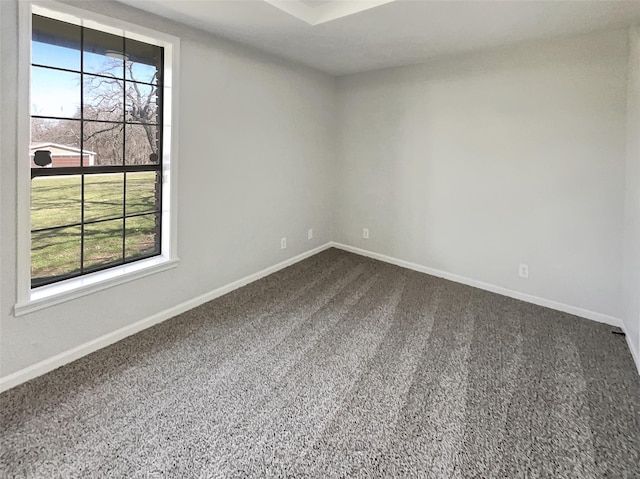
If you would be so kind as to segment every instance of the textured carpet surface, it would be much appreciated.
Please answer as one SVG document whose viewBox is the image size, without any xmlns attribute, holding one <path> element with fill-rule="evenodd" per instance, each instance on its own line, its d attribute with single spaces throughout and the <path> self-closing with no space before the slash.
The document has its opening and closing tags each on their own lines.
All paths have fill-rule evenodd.
<svg viewBox="0 0 640 479">
<path fill-rule="evenodd" d="M 179 477 L 488 477 L 611 478 L 640 477 L 640 381 L 623 337 L 610 332 L 614 328 L 337 250 L 331 249 L 0 395 L 0 477 Z"/>
</svg>

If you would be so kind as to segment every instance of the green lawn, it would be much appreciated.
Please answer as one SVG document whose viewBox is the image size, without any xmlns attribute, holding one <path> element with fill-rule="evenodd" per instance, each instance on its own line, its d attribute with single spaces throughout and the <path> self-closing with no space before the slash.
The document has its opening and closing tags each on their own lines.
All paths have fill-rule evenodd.
<svg viewBox="0 0 640 479">
<path fill-rule="evenodd" d="M 110 221 L 85 225 L 84 252 L 84 268 L 92 268 L 122 261 L 123 255 L 123 243 L 122 239 L 124 174 L 85 175 L 85 221 L 106 219 Z M 80 176 L 35 178 L 32 182 L 31 213 L 31 229 L 35 230 L 75 224 L 81 221 L 81 203 L 82 189 Z M 69 227 L 32 233 L 31 258 L 32 279 L 43 278 L 74 272 L 80 270 L 81 226 Z M 155 210 L 155 173 L 151 172 L 127 173 L 126 184 L 126 214 L 150 213 Z M 126 218 L 124 257 L 129 258 L 154 253 L 155 214 Z"/>
</svg>

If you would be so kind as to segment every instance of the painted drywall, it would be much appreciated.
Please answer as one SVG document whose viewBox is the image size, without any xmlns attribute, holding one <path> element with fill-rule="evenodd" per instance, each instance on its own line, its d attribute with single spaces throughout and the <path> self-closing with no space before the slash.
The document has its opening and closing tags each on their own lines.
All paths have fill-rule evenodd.
<svg viewBox="0 0 640 479">
<path fill-rule="evenodd" d="M 181 80 L 179 129 L 178 268 L 16 318 L 11 310 L 15 303 L 16 203 L 16 131 L 17 1 L 0 1 L 2 45 L 2 147 L 0 160 L 2 207 L 1 245 L 0 378 L 165 310 L 331 240 L 330 187 L 334 155 L 335 78 L 216 38 L 208 34 L 111 2 L 74 2 L 78 6 L 181 37 Z M 280 250 L 280 237 L 287 236 L 287 250 Z M 307 240 L 307 229 L 314 228 L 314 239 Z"/>
<path fill-rule="evenodd" d="M 626 116 L 627 31 L 604 33 L 341 78 L 334 78 L 112 2 L 67 2 L 181 37 L 181 62 L 179 202 L 179 268 L 15 319 L 12 312 L 16 286 L 16 178 L 17 0 L 0 2 L 0 85 L 0 221 L 0 378 L 134 324 L 331 240 L 565 304 L 619 318 L 639 305 L 622 288 L 623 251 L 636 239 L 637 216 L 628 207 L 640 192 L 640 183 L 623 180 L 637 166 L 625 152 L 628 131 L 633 131 L 634 115 Z M 517 265 L 523 261 L 531 266 L 529 280 L 517 278 Z M 638 340 L 638 322 L 629 319 L 625 328 Z M 280 236 L 288 236 L 288 250 L 279 250 Z M 362 227 L 370 228 L 371 239 L 361 239 Z M 309 227 L 314 227 L 314 240 L 305 239 Z M 625 289 L 638 280 L 625 276 Z"/>
<path fill-rule="evenodd" d="M 640 370 L 640 27 L 634 27 L 629 30 L 628 104 L 627 109 L 627 139 L 625 203 L 625 213 L 624 258 L 623 273 L 624 309 L 622 317 L 630 346 L 635 356 L 637 364 Z"/>
<path fill-rule="evenodd" d="M 489 284 L 619 318 L 621 314 L 622 253 L 626 118 L 627 31 L 613 31 L 460 57 L 420 65 L 347 76 L 338 80 L 339 140 L 339 209 L 336 241 Z M 518 264 L 529 264 L 529 279 L 518 277 Z M 370 240 L 362 239 L 362 228 L 370 230 Z"/>
</svg>

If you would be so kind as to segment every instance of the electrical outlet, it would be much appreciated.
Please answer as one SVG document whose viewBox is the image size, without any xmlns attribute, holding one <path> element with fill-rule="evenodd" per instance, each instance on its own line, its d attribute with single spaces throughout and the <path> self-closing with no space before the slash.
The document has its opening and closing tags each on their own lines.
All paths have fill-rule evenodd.
<svg viewBox="0 0 640 479">
<path fill-rule="evenodd" d="M 286 237 L 282 237 L 284 238 L 281 238 L 281 249 L 286 249 L 287 245 L 287 241 Z"/>
<path fill-rule="evenodd" d="M 363 238 L 368 239 L 369 239 L 369 229 L 367 228 L 363 228 L 363 235 L 362 233 Z"/>
<path fill-rule="evenodd" d="M 529 274 L 528 264 L 520 264 L 518 269 L 518 273 L 520 277 L 524 278 L 528 278 Z"/>
<path fill-rule="evenodd" d="M 313 229 L 309 229 L 308 232 L 308 240 L 311 240 L 313 237 Z"/>
</svg>

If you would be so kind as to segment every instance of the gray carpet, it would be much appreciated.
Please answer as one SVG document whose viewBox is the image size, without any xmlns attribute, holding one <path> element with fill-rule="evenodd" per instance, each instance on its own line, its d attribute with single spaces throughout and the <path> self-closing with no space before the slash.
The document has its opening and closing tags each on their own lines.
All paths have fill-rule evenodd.
<svg viewBox="0 0 640 479">
<path fill-rule="evenodd" d="M 0 395 L 0 477 L 179 477 L 487 477 L 611 478 L 640 477 L 640 381 L 623 337 L 600 324 L 340 251 L 331 249 Z"/>
</svg>

